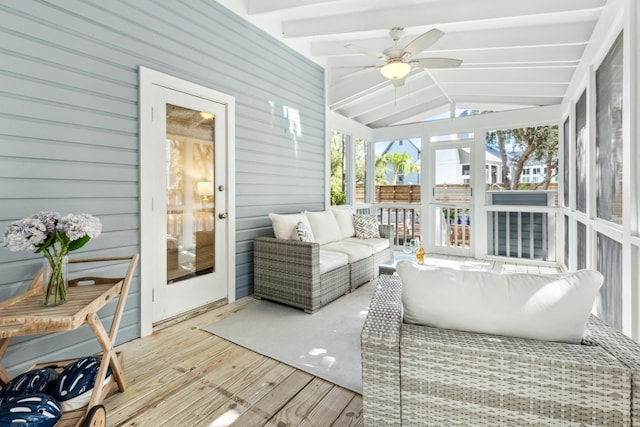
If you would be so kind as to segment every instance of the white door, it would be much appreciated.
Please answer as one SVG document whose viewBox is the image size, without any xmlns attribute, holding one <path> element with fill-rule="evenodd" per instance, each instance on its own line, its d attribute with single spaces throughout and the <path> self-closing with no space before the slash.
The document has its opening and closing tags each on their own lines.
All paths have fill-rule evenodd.
<svg viewBox="0 0 640 427">
<path fill-rule="evenodd" d="M 153 286 L 153 324 L 204 305 L 227 297 L 227 234 L 226 159 L 227 123 L 225 106 L 214 101 L 157 85 L 153 85 L 152 148 L 151 156 L 154 170 L 152 186 L 153 205 L 150 219 L 154 232 L 146 234 L 145 259 L 155 264 L 150 271 Z"/>
<path fill-rule="evenodd" d="M 473 139 L 453 142 L 435 142 L 430 144 L 429 182 L 432 188 L 429 192 L 429 206 L 430 222 L 433 226 L 431 234 L 433 238 L 428 246 L 432 252 L 464 256 L 470 256 L 472 252 L 473 225 L 472 218 L 472 189 Z"/>
</svg>

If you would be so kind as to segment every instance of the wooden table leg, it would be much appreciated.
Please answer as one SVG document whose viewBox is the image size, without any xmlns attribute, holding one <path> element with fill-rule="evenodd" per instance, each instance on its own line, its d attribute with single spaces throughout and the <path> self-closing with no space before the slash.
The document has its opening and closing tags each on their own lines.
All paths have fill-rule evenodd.
<svg viewBox="0 0 640 427">
<path fill-rule="evenodd" d="M 102 362 L 98 374 L 96 381 L 102 382 L 106 377 L 107 369 L 110 365 L 112 372 L 112 379 L 116 381 L 121 392 L 124 392 L 126 388 L 126 382 L 124 376 L 123 370 L 114 348 L 114 344 L 111 340 L 97 314 L 93 313 L 87 317 L 87 322 L 96 336 L 98 342 L 103 350 Z M 101 388 L 96 390 L 94 387 L 94 392 L 89 403 L 89 408 L 103 401 L 108 388 L 103 389 Z"/>
<path fill-rule="evenodd" d="M 3 386 L 7 384 L 12 378 L 5 368 L 0 364 L 0 385 Z M 11 338 L 4 338 L 0 340 L 0 361 L 2 359 L 9 346 Z"/>
</svg>

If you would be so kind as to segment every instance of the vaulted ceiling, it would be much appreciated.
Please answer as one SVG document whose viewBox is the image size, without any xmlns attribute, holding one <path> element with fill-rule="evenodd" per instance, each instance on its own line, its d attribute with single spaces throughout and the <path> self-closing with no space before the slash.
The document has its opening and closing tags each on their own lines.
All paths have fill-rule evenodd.
<svg viewBox="0 0 640 427">
<path fill-rule="evenodd" d="M 559 104 L 563 101 L 577 68 L 585 65 L 585 55 L 598 20 L 608 0 L 273 0 L 219 0 L 257 25 L 327 68 L 327 104 L 331 110 L 373 128 L 416 122 L 457 109 L 490 110 L 494 111 Z M 435 28 L 445 33 L 442 37 L 410 60 L 439 57 L 460 59 L 463 63 L 457 68 L 413 68 L 402 86 L 396 87 L 375 68 L 385 63 L 373 54 L 394 46 L 388 30 L 395 27 L 404 28 L 404 36 L 396 43 L 400 49 L 420 35 Z"/>
</svg>

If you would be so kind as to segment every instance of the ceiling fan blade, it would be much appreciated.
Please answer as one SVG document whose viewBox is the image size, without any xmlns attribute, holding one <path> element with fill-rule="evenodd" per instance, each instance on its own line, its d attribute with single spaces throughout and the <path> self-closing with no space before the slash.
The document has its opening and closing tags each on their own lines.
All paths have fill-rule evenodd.
<svg viewBox="0 0 640 427">
<path fill-rule="evenodd" d="M 445 33 L 437 29 L 433 29 L 417 37 L 406 46 L 403 51 L 402 55 L 406 58 L 414 56 L 431 46 L 441 38 Z"/>
<path fill-rule="evenodd" d="M 384 61 L 386 61 L 390 58 L 388 56 L 381 52 L 377 52 L 354 44 L 348 44 L 344 46 L 346 47 L 345 48 L 351 49 L 368 56 L 374 57 Z"/>
<path fill-rule="evenodd" d="M 396 88 L 404 86 L 406 78 L 402 78 L 402 79 L 391 80 L 392 83 L 395 88 L 396 86 Z"/>
<path fill-rule="evenodd" d="M 425 58 L 416 60 L 410 62 L 411 66 L 416 66 L 424 68 L 456 68 L 460 66 L 462 62 L 462 60 L 450 58 Z"/>
</svg>

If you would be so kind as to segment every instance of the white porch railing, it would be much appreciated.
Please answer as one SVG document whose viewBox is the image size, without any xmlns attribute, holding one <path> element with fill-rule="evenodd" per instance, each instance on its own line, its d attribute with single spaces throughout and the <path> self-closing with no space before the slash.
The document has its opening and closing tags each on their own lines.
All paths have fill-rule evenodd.
<svg viewBox="0 0 640 427">
<path fill-rule="evenodd" d="M 402 246 L 404 242 L 416 237 L 420 236 L 421 225 L 420 220 L 420 204 L 400 204 L 396 203 L 388 204 L 377 204 L 360 204 L 356 205 L 356 211 L 360 213 L 376 215 L 380 224 L 392 225 L 394 229 L 394 242 L 396 246 Z"/>
<path fill-rule="evenodd" d="M 476 225 L 471 221 L 471 208 L 447 205 L 434 205 L 437 211 L 435 217 L 437 223 L 428 229 L 436 233 L 436 246 L 446 248 L 465 249 L 469 250 L 473 247 L 474 238 L 486 242 L 486 255 L 494 257 L 504 257 L 535 261 L 556 262 L 558 207 L 552 206 L 489 204 L 483 207 L 486 215 L 486 226 Z M 394 229 L 394 242 L 396 246 L 402 246 L 404 242 L 421 235 L 422 227 L 427 224 L 421 224 L 421 205 L 414 203 L 408 204 L 396 203 L 380 204 L 356 204 L 357 213 L 375 214 L 381 224 L 391 224 Z M 486 233 L 485 237 L 477 233 Z M 476 254 L 480 252 L 476 246 Z"/>
<path fill-rule="evenodd" d="M 556 222 L 557 208 L 541 206 L 515 206 L 491 205 L 486 207 L 487 217 L 487 251 L 488 255 L 500 256 L 541 261 L 556 261 L 555 242 L 557 231 Z"/>
</svg>

